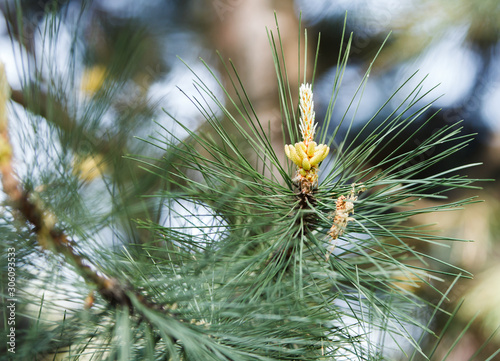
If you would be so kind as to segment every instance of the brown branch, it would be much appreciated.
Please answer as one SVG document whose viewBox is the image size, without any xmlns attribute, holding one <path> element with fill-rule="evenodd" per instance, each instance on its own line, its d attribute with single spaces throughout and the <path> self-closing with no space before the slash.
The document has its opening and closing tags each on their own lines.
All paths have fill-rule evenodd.
<svg viewBox="0 0 500 361">
<path fill-rule="evenodd" d="M 133 294 L 143 305 L 156 310 L 163 310 L 163 307 L 147 301 L 144 296 L 127 286 L 122 285 L 117 279 L 104 275 L 100 275 L 95 269 L 85 263 L 90 263 L 74 249 L 71 242 L 64 233 L 56 228 L 54 223 L 43 209 L 41 205 L 31 199 L 29 192 L 25 191 L 16 176 L 12 163 L 12 147 L 9 139 L 6 106 L 11 92 L 6 80 L 3 64 L 0 63 L 0 171 L 3 189 L 8 198 L 8 203 L 15 211 L 17 217 L 23 219 L 33 226 L 33 230 L 37 235 L 38 243 L 45 249 L 50 250 L 54 253 L 63 255 L 68 263 L 72 264 L 86 281 L 94 284 L 101 295 L 111 306 L 126 306 L 132 310 L 132 302 L 128 293 Z"/>
<path fill-rule="evenodd" d="M 4 164 L 0 167 L 3 189 L 9 199 L 9 204 L 13 209 L 17 211 L 17 216 L 28 222 L 34 227 L 34 231 L 37 235 L 38 242 L 44 249 L 48 249 L 57 254 L 62 254 L 68 262 L 74 266 L 85 280 L 96 285 L 98 292 L 113 306 L 120 305 L 132 308 L 132 303 L 127 293 L 129 289 L 120 284 L 116 279 L 106 276 L 100 275 L 88 265 L 84 264 L 84 259 L 73 247 L 65 234 L 50 224 L 44 211 L 35 203 L 30 200 L 29 193 L 22 190 L 18 180 L 15 176 L 11 163 L 4 160 Z M 2 138 L 7 139 L 6 132 L 2 132 Z M 141 295 L 137 295 L 139 299 L 143 299 Z"/>
</svg>

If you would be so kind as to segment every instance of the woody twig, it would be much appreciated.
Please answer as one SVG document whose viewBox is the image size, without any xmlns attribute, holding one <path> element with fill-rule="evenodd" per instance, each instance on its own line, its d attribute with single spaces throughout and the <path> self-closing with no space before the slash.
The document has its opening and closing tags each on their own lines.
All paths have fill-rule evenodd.
<svg viewBox="0 0 500 361">
<path fill-rule="evenodd" d="M 159 310 L 163 307 L 150 303 L 140 294 L 134 291 L 128 286 L 124 286 L 116 279 L 99 273 L 90 265 L 85 263 L 91 263 L 75 250 L 67 236 L 55 227 L 55 218 L 45 211 L 39 202 L 35 202 L 28 192 L 24 190 L 17 177 L 12 165 L 13 153 L 8 131 L 7 105 L 11 95 L 11 91 L 7 81 L 4 66 L 0 62 L 0 171 L 3 189 L 8 198 L 8 204 L 15 210 L 16 216 L 32 225 L 40 246 L 55 253 L 63 255 L 66 261 L 74 266 L 81 276 L 88 282 L 93 283 L 103 298 L 113 306 L 125 306 L 132 309 L 132 301 L 129 294 L 133 294 L 142 303 L 150 308 Z"/>
</svg>

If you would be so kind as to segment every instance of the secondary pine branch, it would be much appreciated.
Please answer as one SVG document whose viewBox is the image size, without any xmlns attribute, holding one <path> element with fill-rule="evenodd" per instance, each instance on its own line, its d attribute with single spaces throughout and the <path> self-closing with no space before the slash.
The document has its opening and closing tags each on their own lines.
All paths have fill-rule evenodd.
<svg viewBox="0 0 500 361">
<path fill-rule="evenodd" d="M 12 164 L 13 154 L 8 132 L 7 104 L 12 92 L 7 82 L 3 64 L 0 63 L 0 169 L 3 189 L 8 198 L 8 203 L 16 212 L 16 216 L 32 225 L 37 237 L 38 242 L 42 248 L 50 250 L 55 253 L 63 255 L 66 261 L 74 266 L 85 280 L 94 284 L 101 295 L 111 306 L 125 306 L 132 309 L 132 302 L 129 293 L 133 294 L 143 305 L 155 310 L 164 310 L 161 306 L 149 302 L 144 296 L 127 286 L 122 285 L 117 279 L 105 275 L 101 275 L 95 271 L 95 267 L 85 264 L 90 262 L 72 247 L 73 241 L 69 240 L 65 233 L 55 227 L 55 218 L 43 210 L 40 204 L 33 199 L 28 191 L 24 190 L 17 177 Z"/>
</svg>

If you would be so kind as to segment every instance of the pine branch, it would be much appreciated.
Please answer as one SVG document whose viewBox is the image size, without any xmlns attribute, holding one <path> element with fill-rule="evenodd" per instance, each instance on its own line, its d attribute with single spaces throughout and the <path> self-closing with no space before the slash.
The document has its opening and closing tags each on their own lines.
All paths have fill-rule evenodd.
<svg viewBox="0 0 500 361">
<path fill-rule="evenodd" d="M 10 97 L 10 88 L 7 82 L 3 64 L 0 64 L 0 170 L 4 192 L 9 198 L 8 203 L 17 212 L 18 218 L 27 222 L 33 226 L 33 232 L 37 234 L 37 239 L 41 247 L 54 253 L 63 255 L 67 262 L 75 267 L 79 274 L 87 281 L 95 285 L 101 296 L 113 306 L 124 306 L 133 309 L 133 305 L 129 295 L 131 293 L 146 306 L 152 309 L 159 310 L 164 308 L 148 301 L 138 292 L 134 291 L 130 285 L 124 287 L 116 278 L 99 274 L 91 263 L 92 267 L 86 264 L 90 261 L 74 249 L 72 241 L 61 231 L 57 229 L 54 217 L 42 208 L 41 204 L 35 201 L 28 191 L 24 190 L 17 178 L 12 163 L 13 156 L 8 131 L 8 118 L 6 112 L 6 105 Z"/>
<path fill-rule="evenodd" d="M 9 95 L 5 79 L 4 101 L 0 103 L 0 163 L 3 187 L 14 215 L 34 230 L 39 246 L 60 257 L 98 290 L 106 307 L 82 311 L 69 307 L 68 315 L 50 324 L 41 316 L 48 300 L 41 298 L 37 321 L 42 325 L 26 335 L 36 337 L 42 332 L 49 345 L 26 351 L 30 355 L 67 346 L 76 360 L 86 352 L 93 358 L 124 359 L 219 360 L 284 360 L 345 359 L 372 360 L 384 358 L 384 342 L 373 340 L 374 333 L 391 339 L 403 353 L 410 349 L 424 356 L 421 334 L 433 334 L 430 321 L 421 314 L 446 314 L 442 305 L 447 296 L 436 283 L 449 276 L 470 277 L 467 272 L 420 249 L 419 243 L 442 245 L 457 239 L 429 233 L 425 227 L 408 224 L 408 219 L 419 214 L 457 209 L 475 198 L 446 202 L 446 192 L 456 188 L 473 188 L 474 180 L 454 175 L 469 166 L 462 166 L 427 177 L 423 171 L 465 147 L 470 137 L 460 135 L 458 127 L 447 127 L 408 150 L 403 146 L 420 133 L 420 127 L 401 141 L 401 135 L 429 109 L 416 103 L 424 96 L 420 82 L 387 116 L 388 100 L 354 137 L 348 138 L 354 127 L 354 115 L 344 136 L 339 130 L 349 111 L 361 107 L 355 96 L 361 96 L 371 71 L 370 65 L 346 110 L 337 118 L 332 120 L 353 37 L 339 55 L 330 104 L 322 127 L 315 122 L 311 87 L 290 85 L 281 33 L 276 34 L 268 30 L 278 82 L 283 127 L 281 137 L 293 144 L 275 147 L 234 65 L 223 61 L 224 80 L 203 61 L 223 95 L 223 99 L 191 68 L 196 95 L 188 97 L 207 123 L 196 131 L 167 113 L 187 136 L 181 136 L 163 123 L 155 134 L 144 141 L 160 150 L 155 156 L 140 155 L 121 158 L 122 146 L 115 146 L 116 140 L 104 141 L 99 153 L 120 150 L 114 174 L 96 179 L 92 186 L 105 188 L 113 208 L 109 213 L 110 224 L 98 223 L 120 241 L 120 250 L 93 247 L 91 258 L 80 248 L 94 240 L 82 230 L 78 246 L 71 238 L 79 224 L 70 217 L 58 222 L 43 203 L 17 179 L 12 162 L 12 148 L 3 109 Z M 44 115 L 48 124 L 56 126 L 61 147 L 63 170 L 54 175 L 76 183 L 72 191 L 89 196 L 94 189 L 79 187 L 84 181 L 73 178 L 74 164 L 66 163 L 78 150 L 69 142 L 93 138 L 86 124 L 98 129 L 102 115 L 111 107 L 122 83 L 103 88 L 103 94 L 85 99 L 82 113 L 78 109 L 78 90 L 66 94 L 65 82 L 52 81 L 47 94 L 37 83 L 41 78 L 12 95 L 28 114 Z M 134 227 L 149 236 L 134 245 L 123 234 Z M 134 184 L 134 196 L 141 192 L 145 212 L 127 199 L 129 184 Z M 419 288 L 429 289 L 443 297 L 437 306 L 420 295 Z M 420 198 L 437 199 L 443 203 L 432 207 L 419 204 Z M 130 159 L 136 160 L 140 166 L 120 172 Z M 443 144 L 433 155 L 421 160 L 420 155 Z M 74 296 L 67 290 L 58 292 L 67 300 Z M 332 121 L 338 122 L 332 136 L 328 128 Z M 118 116 L 114 125 L 127 123 Z M 128 281 L 123 285 L 114 274 Z M 36 286 L 47 289 L 48 281 Z M 51 117 L 54 109 L 61 117 Z M 148 216 L 154 207 L 155 217 Z"/>
</svg>

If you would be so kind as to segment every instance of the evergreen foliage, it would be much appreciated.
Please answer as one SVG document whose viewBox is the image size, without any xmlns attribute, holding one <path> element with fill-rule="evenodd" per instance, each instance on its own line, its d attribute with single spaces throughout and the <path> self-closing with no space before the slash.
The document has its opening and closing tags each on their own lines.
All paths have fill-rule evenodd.
<svg viewBox="0 0 500 361">
<path fill-rule="evenodd" d="M 225 85 L 205 63 L 222 90 L 223 100 L 193 71 L 193 82 L 198 94 L 190 97 L 210 129 L 200 133 L 171 117 L 185 136 L 160 123 L 155 133 L 133 144 L 102 120 L 127 85 L 126 75 L 109 70 L 95 95 L 82 99 L 73 83 L 78 61 L 71 59 L 69 81 L 54 72 L 54 54 L 44 54 L 38 59 L 27 59 L 22 91 L 23 107 L 10 106 L 9 125 L 26 122 L 37 138 L 24 138 L 15 149 L 29 149 L 37 160 L 23 163 L 23 155 L 2 153 L 1 163 L 12 165 L 20 177 L 13 188 L 5 185 L 14 170 L 2 169 L 5 197 L 0 225 L 2 255 L 11 247 L 16 249 L 17 314 L 16 353 L 1 352 L 6 360 L 371 360 L 394 359 L 402 355 L 411 360 L 430 359 L 442 334 L 434 334 L 432 324 L 435 317 L 450 317 L 441 307 L 454 283 L 443 293 L 437 284 L 445 280 L 471 276 L 468 272 L 428 255 L 420 244 L 447 245 L 461 240 L 442 236 L 408 221 L 421 213 L 457 210 L 476 198 L 445 202 L 431 208 L 421 206 L 422 199 L 446 199 L 449 192 L 458 188 L 475 188 L 475 181 L 462 174 L 469 164 L 428 176 L 426 170 L 466 147 L 473 135 L 462 134 L 459 123 L 441 129 L 408 151 L 407 147 L 432 116 L 421 121 L 430 105 L 422 103 L 422 82 L 412 89 L 406 80 L 358 133 L 351 135 L 354 118 L 348 119 L 349 111 L 357 108 L 370 73 L 369 67 L 342 119 L 332 117 L 350 51 L 352 35 L 340 52 L 328 112 L 316 129 L 316 141 L 331 148 L 317 170 L 320 179 L 306 186 L 296 178 L 301 166 L 287 159 L 270 139 L 268 123 L 256 113 L 237 72 L 237 65 L 219 58 L 231 81 Z M 286 66 L 279 31 L 268 31 L 280 92 L 280 105 L 284 136 L 292 145 L 301 141 L 299 106 L 288 82 Z M 48 52 L 58 35 L 59 15 L 53 14 L 42 33 L 44 47 Z M 147 104 L 139 114 L 119 113 L 113 127 L 138 127 L 137 120 L 149 115 Z M 2 298 L 7 301 L 7 260 L 2 256 Z M 94 173 L 83 173 L 83 163 L 91 160 Z M 402 141 L 398 134 L 413 128 L 412 136 Z M 423 290 L 433 293 L 438 302 L 430 302 Z M 4 132 L 3 144 L 7 146 L 14 141 Z M 2 306 L 3 325 L 7 326 L 8 314 Z M 403 100 L 394 107 L 398 95 L 405 94 Z M 103 237 L 114 239 L 104 245 Z M 78 46 L 76 35 L 71 45 Z"/>
</svg>

